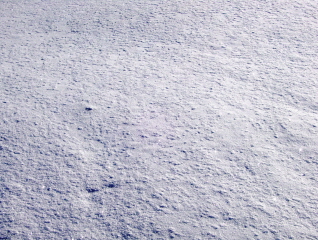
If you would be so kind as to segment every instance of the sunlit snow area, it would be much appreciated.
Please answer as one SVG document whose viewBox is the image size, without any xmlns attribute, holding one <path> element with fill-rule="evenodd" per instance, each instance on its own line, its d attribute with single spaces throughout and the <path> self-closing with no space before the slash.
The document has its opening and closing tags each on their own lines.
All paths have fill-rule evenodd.
<svg viewBox="0 0 318 240">
<path fill-rule="evenodd" d="M 179 239 L 183 240 L 218 239 L 224 240 L 267 239 L 318 239 L 318 1 L 311 0 L 65 0 L 0 0 L 0 239 L 15 240 L 42 240 Z"/>
</svg>

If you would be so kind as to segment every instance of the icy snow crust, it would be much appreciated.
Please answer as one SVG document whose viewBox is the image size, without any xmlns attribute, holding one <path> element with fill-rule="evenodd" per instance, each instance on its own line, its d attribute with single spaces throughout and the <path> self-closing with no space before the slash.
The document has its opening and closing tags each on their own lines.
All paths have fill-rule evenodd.
<svg viewBox="0 0 318 240">
<path fill-rule="evenodd" d="M 318 194 L 317 124 L 318 100 L 317 71 L 318 1 L 302 0 L 209 1 L 117 0 L 53 0 L 1 0 L 0 5 L 0 99 L 1 212 L 0 227 L 0 239 L 224 239 L 318 239 Z"/>
</svg>

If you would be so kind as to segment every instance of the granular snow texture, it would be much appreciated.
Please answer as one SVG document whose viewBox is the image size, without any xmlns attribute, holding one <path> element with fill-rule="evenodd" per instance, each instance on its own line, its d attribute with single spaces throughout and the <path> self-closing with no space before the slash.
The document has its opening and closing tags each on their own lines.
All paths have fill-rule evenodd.
<svg viewBox="0 0 318 240">
<path fill-rule="evenodd" d="M 318 1 L 310 0 L 235 0 L 231 1 L 219 0 L 117 0 L 1 0 L 0 5 L 0 159 L 0 198 L 0 239 L 63 239 L 67 240 L 106 239 L 267 239 L 318 239 L 318 122 L 318 43 Z"/>
</svg>

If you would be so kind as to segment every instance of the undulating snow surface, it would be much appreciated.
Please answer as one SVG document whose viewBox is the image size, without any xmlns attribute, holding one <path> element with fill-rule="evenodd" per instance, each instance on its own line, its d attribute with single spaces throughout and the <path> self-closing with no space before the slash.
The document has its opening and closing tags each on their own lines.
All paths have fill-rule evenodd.
<svg viewBox="0 0 318 240">
<path fill-rule="evenodd" d="M 318 67 L 318 2 L 314 0 L 236 0 L 230 1 L 203 0 L 0 0 L 0 130 L 1 182 L 0 239 L 171 239 L 318 239 L 318 136 Z"/>
</svg>

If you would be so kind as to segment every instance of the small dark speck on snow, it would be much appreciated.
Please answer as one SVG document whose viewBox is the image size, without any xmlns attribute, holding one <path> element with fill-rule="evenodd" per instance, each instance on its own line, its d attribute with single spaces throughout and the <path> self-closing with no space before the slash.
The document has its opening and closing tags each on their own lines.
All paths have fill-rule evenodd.
<svg viewBox="0 0 318 240">
<path fill-rule="evenodd" d="M 98 189 L 94 188 L 87 188 L 87 190 L 86 188 L 87 192 L 92 193 L 99 191 Z"/>
<path fill-rule="evenodd" d="M 113 183 L 108 183 L 110 184 L 104 185 L 109 188 L 113 188 L 117 187 L 117 185 Z"/>
<path fill-rule="evenodd" d="M 90 107 L 86 107 L 85 109 L 86 111 L 90 111 L 94 109 Z"/>
</svg>

